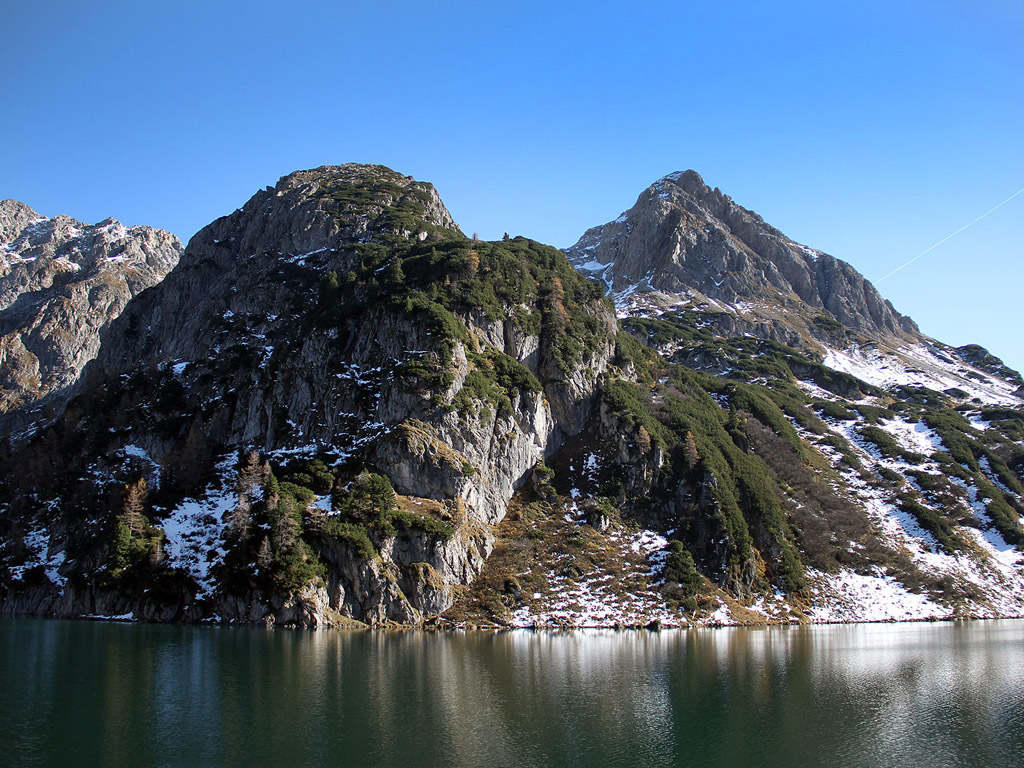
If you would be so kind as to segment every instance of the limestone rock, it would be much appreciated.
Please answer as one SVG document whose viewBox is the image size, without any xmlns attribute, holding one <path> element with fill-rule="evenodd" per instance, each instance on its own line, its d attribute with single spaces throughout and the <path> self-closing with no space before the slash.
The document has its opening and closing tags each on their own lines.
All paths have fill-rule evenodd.
<svg viewBox="0 0 1024 768">
<path fill-rule="evenodd" d="M 917 336 L 917 327 L 910 319 L 899 314 L 852 265 L 796 243 L 716 189 L 709 188 L 695 171 L 672 173 L 654 183 L 639 196 L 634 206 L 612 222 L 588 230 L 567 252 L 576 267 L 603 279 L 619 302 L 644 294 L 658 294 L 665 303 L 708 304 L 707 300 L 739 310 L 737 321 L 744 331 L 790 343 L 820 333 L 810 320 L 824 312 L 857 332 L 888 337 Z M 783 316 L 793 312 L 804 317 L 796 319 Z"/>
<path fill-rule="evenodd" d="M 101 333 L 123 310 L 131 298 L 160 281 L 175 265 L 183 248 L 175 235 L 146 226 L 126 227 L 111 218 L 90 226 L 66 216 L 44 218 L 22 203 L 8 199 L 0 202 L 0 434 L 30 419 L 28 411 L 47 399 L 59 399 L 78 378 L 84 366 L 98 354 Z"/>
<path fill-rule="evenodd" d="M 580 278 L 557 250 L 524 240 L 510 245 L 474 243 L 461 234 L 432 186 L 379 166 L 342 165 L 292 173 L 193 236 L 175 269 L 156 288 L 137 297 L 104 333 L 98 356 L 85 372 L 63 417 L 63 429 L 79 430 L 96 452 L 90 458 L 119 470 L 142 455 L 153 483 L 186 483 L 237 452 L 255 450 L 281 464 L 294 455 L 323 455 L 336 467 L 359 466 L 388 477 L 398 495 L 427 499 L 443 508 L 454 531 L 448 538 L 405 528 L 386 538 L 374 532 L 372 558 L 341 540 L 317 539 L 318 555 L 327 572 L 308 594 L 216 592 L 203 607 L 191 605 L 186 617 L 308 626 L 335 623 L 338 616 L 370 624 L 414 624 L 451 606 L 457 589 L 473 580 L 492 548 L 494 527 L 504 516 L 510 499 L 538 461 L 584 427 L 614 348 L 615 316 L 593 285 Z M 464 295 L 460 283 L 501 265 L 510 270 L 500 307 Z M 417 263 L 424 285 L 409 283 L 402 275 L 402 258 Z M 99 407 L 106 410 L 102 426 L 93 417 Z"/>
</svg>

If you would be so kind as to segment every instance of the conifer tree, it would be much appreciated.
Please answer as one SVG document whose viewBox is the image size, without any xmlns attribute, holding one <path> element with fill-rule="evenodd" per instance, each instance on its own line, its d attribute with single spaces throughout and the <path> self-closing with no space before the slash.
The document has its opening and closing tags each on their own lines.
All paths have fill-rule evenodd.
<svg viewBox="0 0 1024 768">
<path fill-rule="evenodd" d="M 405 284 L 405 275 L 400 258 L 395 257 L 391 262 L 385 272 L 384 276 L 385 284 L 392 286 L 400 286 Z"/>
<path fill-rule="evenodd" d="M 252 450 L 240 458 L 236 479 L 236 489 L 240 495 L 246 495 L 250 501 L 254 492 L 260 485 L 266 482 L 269 474 L 269 465 L 265 463 L 261 465 L 259 461 L 259 452 Z"/>
<path fill-rule="evenodd" d="M 146 524 L 145 518 L 142 513 L 147 497 L 147 485 L 145 479 L 140 477 L 135 483 L 126 484 L 122 506 L 122 518 L 127 525 L 132 539 L 138 538 L 143 535 Z"/>
<path fill-rule="evenodd" d="M 652 445 L 648 431 L 641 425 L 639 428 L 637 436 L 637 443 L 642 455 L 645 455 L 650 452 Z"/>
<path fill-rule="evenodd" d="M 697 465 L 701 458 L 699 454 L 692 431 L 687 431 L 685 438 L 683 447 L 684 457 L 688 469 L 693 470 Z"/>
<path fill-rule="evenodd" d="M 264 536 L 261 540 L 257 555 L 257 564 L 261 569 L 266 568 L 272 563 L 272 557 L 270 544 L 268 536 Z"/>
</svg>

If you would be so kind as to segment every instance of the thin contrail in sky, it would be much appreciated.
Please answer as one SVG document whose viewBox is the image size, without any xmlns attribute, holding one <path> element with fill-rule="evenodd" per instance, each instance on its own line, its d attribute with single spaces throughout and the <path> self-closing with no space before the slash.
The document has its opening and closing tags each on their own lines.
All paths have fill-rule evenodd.
<svg viewBox="0 0 1024 768">
<path fill-rule="evenodd" d="M 875 282 L 880 283 L 916 261 L 929 252 L 947 241 L 964 230 L 981 220 L 1024 192 L 1024 188 L 1022 188 L 992 208 L 923 251 Z"/>
</svg>

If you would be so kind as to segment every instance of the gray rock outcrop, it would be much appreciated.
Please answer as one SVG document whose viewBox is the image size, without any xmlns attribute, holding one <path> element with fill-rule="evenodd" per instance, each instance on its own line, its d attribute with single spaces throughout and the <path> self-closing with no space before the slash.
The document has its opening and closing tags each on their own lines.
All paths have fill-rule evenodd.
<svg viewBox="0 0 1024 768">
<path fill-rule="evenodd" d="M 616 322 L 611 309 L 594 295 L 580 308 L 563 295 L 502 307 L 503 320 L 473 308 L 459 309 L 458 291 L 443 277 L 432 290 L 454 292 L 447 336 L 425 314 L 376 285 L 389 279 L 397 296 L 417 291 L 387 272 L 405 248 L 459 241 L 469 259 L 475 254 L 432 187 L 379 166 L 342 165 L 292 173 L 193 236 L 174 271 L 156 288 L 138 297 L 104 333 L 99 355 L 83 376 L 70 420 L 82 416 L 81 429 L 94 432 L 87 415 L 101 396 L 118 402 L 102 437 L 116 451 L 130 444 L 179 477 L 203 471 L 227 452 L 254 449 L 271 456 L 330 454 L 338 463 L 359 463 L 387 476 L 399 494 L 442 502 L 456 532 L 445 541 L 409 531 L 375 542 L 377 559 L 360 558 L 345 542 L 326 542 L 319 553 L 328 570 L 324 605 L 344 616 L 371 623 L 413 623 L 452 605 L 455 587 L 471 582 L 491 550 L 494 525 L 503 518 L 509 499 L 537 462 L 583 426 L 612 351 Z M 545 300 L 584 315 L 604 336 L 571 368 L 564 367 L 546 320 L 527 327 L 512 320 L 519 315 L 539 317 Z M 540 384 L 540 390 L 510 390 L 507 406 L 483 402 L 479 391 L 462 391 L 483 355 L 498 356 Z M 329 621 L 325 614 L 284 612 L 273 595 L 235 596 L 218 601 L 215 613 L 225 619 L 253 622 L 255 614 L 305 624 Z M 420 386 L 411 369 L 435 371 L 434 383 Z M 555 250 L 547 249 L 571 273 L 571 268 Z"/>
<path fill-rule="evenodd" d="M 740 310 L 751 332 L 792 342 L 795 337 L 816 333 L 809 321 L 815 314 L 827 313 L 852 330 L 875 336 L 917 335 L 917 327 L 909 318 L 901 316 L 852 265 L 798 244 L 716 189 L 709 188 L 698 174 L 691 170 L 667 175 L 642 192 L 634 206 L 612 222 L 590 229 L 566 252 L 572 262 L 584 272 L 601 277 L 619 302 L 641 293 L 666 293 L 669 303 L 711 300 Z M 804 316 L 795 335 L 784 329 L 772 332 L 766 325 L 792 325 L 792 320 L 779 315 L 795 311 Z"/>
<path fill-rule="evenodd" d="M 98 354 L 101 332 L 121 313 L 131 298 L 160 281 L 176 265 L 183 246 L 173 234 L 146 226 L 126 227 L 112 218 L 90 226 L 63 215 L 48 219 L 18 201 L 0 200 L 0 434 L 29 419 L 27 411 L 47 399 L 58 399 L 77 380 L 84 366 Z"/>
</svg>

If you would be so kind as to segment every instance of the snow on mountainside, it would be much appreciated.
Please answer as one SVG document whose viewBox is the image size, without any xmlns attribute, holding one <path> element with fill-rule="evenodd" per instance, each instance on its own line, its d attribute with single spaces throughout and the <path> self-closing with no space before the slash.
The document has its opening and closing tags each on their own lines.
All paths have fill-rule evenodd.
<svg viewBox="0 0 1024 768">
<path fill-rule="evenodd" d="M 957 399 L 975 401 L 991 405 L 1019 406 L 1022 402 L 1019 384 L 980 369 L 954 357 L 955 350 L 931 342 L 890 348 L 880 344 L 876 345 L 852 346 L 844 350 L 829 349 L 823 360 L 823 364 L 835 370 L 848 373 L 867 383 L 886 389 L 900 386 L 923 387 L 946 393 L 953 391 Z"/>
<path fill-rule="evenodd" d="M 161 280 L 176 264 L 183 248 L 175 235 L 146 226 L 126 227 L 112 218 L 90 226 L 66 216 L 44 217 L 18 201 L 0 200 L 0 435 L 31 422 L 30 410 L 47 400 L 57 406 L 84 367 L 98 353 L 101 332 L 118 316 L 132 297 Z"/>
<path fill-rule="evenodd" d="M 1020 550 L 1024 455 L 1024 380 L 979 346 L 953 348 L 922 335 L 911 321 L 896 314 L 867 281 L 800 280 L 829 264 L 835 274 L 854 275 L 853 269 L 817 250 L 795 243 L 688 172 L 666 176 L 642 194 L 634 207 L 610 223 L 590 230 L 567 252 L 576 267 L 605 284 L 627 329 L 670 361 L 771 390 L 802 441 L 818 453 L 816 473 L 865 518 L 879 547 L 901 555 L 864 554 L 857 540 L 850 541 L 847 559 L 861 560 L 855 567 L 807 568 L 811 594 L 805 615 L 813 621 L 874 621 L 1024 614 L 1024 555 Z M 734 396 L 715 396 L 722 408 L 737 408 Z M 830 523 L 833 537 L 843 535 L 841 519 Z M 805 529 L 802 546 L 809 555 L 811 534 Z M 804 503 L 793 498 L 793 511 Z"/>
<path fill-rule="evenodd" d="M 793 241 L 716 189 L 710 189 L 694 171 L 670 173 L 642 193 L 633 207 L 608 224 L 591 228 L 566 253 L 578 270 L 604 283 L 622 318 L 655 315 L 670 309 L 691 308 L 704 313 L 719 335 L 768 338 L 815 353 L 825 365 L 883 389 L 903 386 L 924 387 L 993 405 L 1017 405 L 1024 401 L 1024 379 L 979 347 L 955 349 L 923 336 L 911 320 L 898 314 L 854 268 L 824 253 Z"/>
<path fill-rule="evenodd" d="M 579 269 L 604 281 L 618 311 L 557 250 L 520 237 L 488 244 L 462 235 L 432 186 L 379 166 L 344 165 L 294 172 L 195 235 L 171 276 L 134 299 L 107 331 L 98 356 L 55 422 L 0 449 L 0 461 L 20 469 L 0 478 L 0 613 L 324 626 L 349 622 L 457 627 L 672 626 L 1024 616 L 1024 380 L 979 346 L 952 348 L 925 337 L 849 265 L 791 240 L 690 172 L 665 176 L 614 222 L 589 230 L 569 254 Z M 31 209 L 11 208 L 0 232 L 41 226 Z"/>
<path fill-rule="evenodd" d="M 1008 543 L 995 527 L 987 509 L 988 500 L 976 484 L 954 477 L 948 480 L 935 454 L 948 450 L 940 436 L 922 421 L 910 421 L 903 417 L 877 420 L 875 427 L 891 437 L 904 453 L 884 452 L 876 444 L 864 437 L 867 421 L 860 415 L 850 420 L 834 418 L 821 414 L 828 431 L 819 436 L 796 426 L 806 440 L 830 459 L 844 486 L 867 511 L 882 541 L 905 555 L 924 578 L 938 581 L 955 575 L 964 590 L 959 600 L 971 600 L 971 615 L 981 617 L 1024 616 L 1024 553 Z M 846 568 L 835 574 L 814 573 L 817 590 L 808 615 L 819 621 L 871 621 L 954 617 L 964 605 L 930 596 L 926 590 L 910 591 L 880 567 L 864 573 Z M 946 546 L 901 504 L 900 494 L 905 488 L 941 494 L 941 508 L 959 515 L 964 524 L 951 527 L 960 540 L 957 546 Z M 887 474 L 899 484 L 894 491 L 870 478 Z M 842 450 L 836 449 L 836 436 L 861 466 L 855 469 Z M 802 384 L 807 391 L 822 394 L 811 385 Z M 865 404 L 878 400 L 865 397 Z"/>
<path fill-rule="evenodd" d="M 657 290 L 631 286 L 613 297 L 619 318 L 656 318 L 668 312 L 691 309 L 702 318 L 698 322 L 724 337 L 745 336 L 775 339 L 806 349 L 830 369 L 849 374 L 870 385 L 884 389 L 903 387 L 927 388 L 946 394 L 959 401 L 1016 407 L 1024 403 L 1024 382 L 1016 372 L 1002 365 L 984 366 L 972 363 L 970 354 L 921 335 L 914 341 L 867 337 L 848 333 L 839 344 L 835 338 L 806 338 L 797 333 L 782 334 L 759 319 L 779 311 L 764 302 L 740 301 L 729 303 L 718 301 L 696 293 L 667 294 Z M 665 345 L 661 351 L 671 357 L 678 345 Z"/>
</svg>

